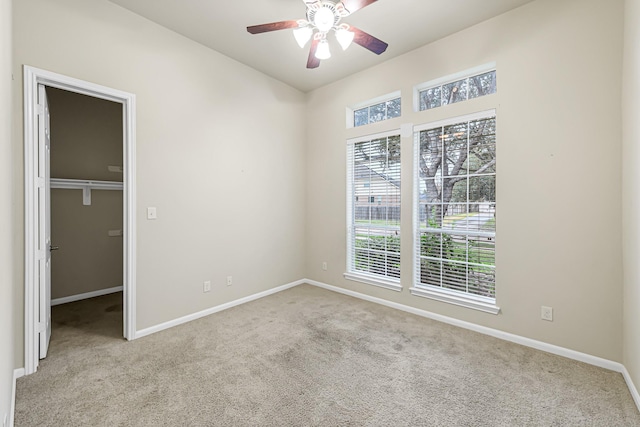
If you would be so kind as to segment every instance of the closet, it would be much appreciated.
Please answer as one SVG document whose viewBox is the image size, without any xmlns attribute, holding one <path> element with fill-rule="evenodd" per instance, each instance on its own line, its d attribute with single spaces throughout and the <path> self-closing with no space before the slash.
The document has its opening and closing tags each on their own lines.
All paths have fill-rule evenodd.
<svg viewBox="0 0 640 427">
<path fill-rule="evenodd" d="M 51 127 L 51 159 L 50 166 L 51 188 L 51 237 L 52 247 L 57 248 L 52 254 L 51 275 L 51 297 L 53 305 L 85 299 L 95 296 L 121 291 L 123 278 L 123 242 L 122 238 L 123 216 L 122 170 L 123 154 L 122 104 L 91 97 L 54 88 L 47 87 Z"/>
</svg>

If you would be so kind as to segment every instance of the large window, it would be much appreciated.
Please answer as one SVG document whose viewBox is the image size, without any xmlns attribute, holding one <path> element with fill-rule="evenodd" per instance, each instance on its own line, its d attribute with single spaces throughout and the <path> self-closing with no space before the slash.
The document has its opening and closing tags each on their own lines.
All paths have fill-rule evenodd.
<svg viewBox="0 0 640 427">
<path fill-rule="evenodd" d="M 348 270 L 345 276 L 350 279 L 358 280 L 392 289 L 400 289 L 400 217 L 401 189 L 400 136 L 398 132 L 390 133 L 348 141 L 347 154 L 347 206 L 348 240 L 347 244 L 348 262 Z"/>
<path fill-rule="evenodd" d="M 476 308 L 491 312 L 497 312 L 495 305 L 495 244 L 496 210 L 496 123 L 495 110 L 467 116 L 415 128 L 415 232 L 416 270 L 414 287 L 412 293 Z"/>
</svg>

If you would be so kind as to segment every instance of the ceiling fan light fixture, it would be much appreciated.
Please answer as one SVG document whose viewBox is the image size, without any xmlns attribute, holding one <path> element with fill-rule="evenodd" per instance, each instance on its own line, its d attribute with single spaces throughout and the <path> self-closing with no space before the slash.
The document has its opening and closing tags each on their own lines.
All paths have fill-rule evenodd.
<svg viewBox="0 0 640 427">
<path fill-rule="evenodd" d="M 323 6 L 318 9 L 315 13 L 313 20 L 314 20 L 313 24 L 317 27 L 320 32 L 326 32 L 330 30 L 333 26 L 335 22 L 335 16 L 333 12 L 330 8 Z"/>
<path fill-rule="evenodd" d="M 336 30 L 336 38 L 343 50 L 345 50 L 350 46 L 354 39 L 355 33 L 351 32 L 344 28 L 339 28 L 341 29 Z"/>
<path fill-rule="evenodd" d="M 315 56 L 318 59 L 322 60 L 329 59 L 331 56 L 329 45 L 326 39 L 319 41 L 316 51 Z"/>
<path fill-rule="evenodd" d="M 306 45 L 309 40 L 311 39 L 313 31 L 310 27 L 306 26 L 304 27 L 300 27 L 293 30 L 293 34 L 298 45 L 302 48 Z"/>
<path fill-rule="evenodd" d="M 247 31 L 251 34 L 257 34 L 280 30 L 289 29 L 293 30 L 295 40 L 302 48 L 313 38 L 307 61 L 307 69 L 314 69 L 319 67 L 321 60 L 327 59 L 331 57 L 327 36 L 329 31 L 336 31 L 336 39 L 345 51 L 353 42 L 378 55 L 386 51 L 388 44 L 365 32 L 340 21 L 354 12 L 376 2 L 378 0 L 303 0 L 306 7 L 306 19 L 281 21 L 256 25 L 248 26 Z"/>
</svg>

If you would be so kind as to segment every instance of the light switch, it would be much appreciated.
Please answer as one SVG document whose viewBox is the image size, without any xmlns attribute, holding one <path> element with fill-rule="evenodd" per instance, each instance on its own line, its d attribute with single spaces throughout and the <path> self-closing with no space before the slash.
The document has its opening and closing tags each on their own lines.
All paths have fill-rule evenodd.
<svg viewBox="0 0 640 427">
<path fill-rule="evenodd" d="M 147 219 L 149 220 L 153 220 L 157 219 L 157 216 L 156 207 L 148 207 L 147 210 Z"/>
</svg>

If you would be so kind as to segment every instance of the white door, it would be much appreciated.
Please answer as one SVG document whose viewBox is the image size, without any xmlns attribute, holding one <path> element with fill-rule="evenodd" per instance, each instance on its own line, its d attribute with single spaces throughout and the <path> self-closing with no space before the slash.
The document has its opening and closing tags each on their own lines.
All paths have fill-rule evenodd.
<svg viewBox="0 0 640 427">
<path fill-rule="evenodd" d="M 38 84 L 38 104 L 39 108 L 38 121 L 38 148 L 39 152 L 38 179 L 38 222 L 39 226 L 38 237 L 39 254 L 38 258 L 39 310 L 39 359 L 46 358 L 51 334 L 51 249 L 58 249 L 51 246 L 50 194 L 50 123 L 48 102 L 44 85 Z"/>
</svg>

